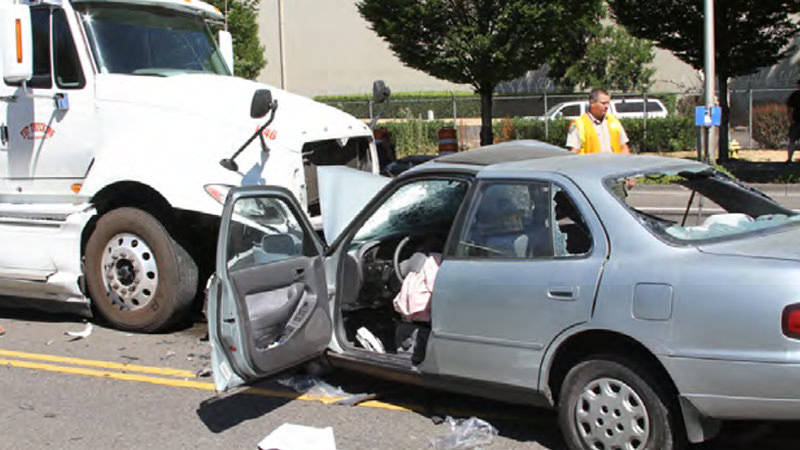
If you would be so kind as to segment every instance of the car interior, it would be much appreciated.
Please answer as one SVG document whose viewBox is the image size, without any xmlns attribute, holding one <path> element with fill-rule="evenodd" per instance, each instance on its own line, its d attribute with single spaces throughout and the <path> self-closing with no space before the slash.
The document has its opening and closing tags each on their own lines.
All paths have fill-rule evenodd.
<svg viewBox="0 0 800 450">
<path fill-rule="evenodd" d="M 419 272 L 427 259 L 442 254 L 450 230 L 468 189 L 468 182 L 463 179 L 420 179 L 401 186 L 376 208 L 355 233 L 349 243 L 344 243 L 347 250 L 340 263 L 339 313 L 347 341 L 353 347 L 410 359 L 417 365 L 424 357 L 425 344 L 430 330 L 430 321 L 424 318 L 424 313 L 406 317 L 395 309 L 394 302 L 409 274 Z"/>
</svg>

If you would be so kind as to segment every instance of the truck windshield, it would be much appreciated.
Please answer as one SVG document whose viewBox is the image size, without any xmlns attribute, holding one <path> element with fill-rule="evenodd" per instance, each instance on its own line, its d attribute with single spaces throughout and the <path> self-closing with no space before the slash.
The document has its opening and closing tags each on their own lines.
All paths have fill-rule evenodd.
<svg viewBox="0 0 800 450">
<path fill-rule="evenodd" d="M 73 4 L 83 24 L 100 73 L 109 73 L 160 76 L 167 76 L 186 73 L 207 73 L 230 75 L 207 25 L 200 16 L 167 8 L 126 4 L 102 3 L 81 3 Z"/>
</svg>

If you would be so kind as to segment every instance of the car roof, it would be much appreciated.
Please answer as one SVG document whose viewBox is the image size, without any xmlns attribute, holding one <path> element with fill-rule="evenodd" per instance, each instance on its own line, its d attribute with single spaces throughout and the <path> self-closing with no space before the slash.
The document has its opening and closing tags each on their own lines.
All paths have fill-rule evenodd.
<svg viewBox="0 0 800 450">
<path fill-rule="evenodd" d="M 560 147 L 536 140 L 516 140 L 490 145 L 467 151 L 440 156 L 434 160 L 439 163 L 458 164 L 464 164 L 482 166 L 487 166 L 502 163 L 544 158 L 567 156 L 575 156 L 571 152 Z"/>
<path fill-rule="evenodd" d="M 661 171 L 700 170 L 707 168 L 704 164 L 686 159 L 645 155 L 627 155 L 603 153 L 587 155 L 577 155 L 560 147 L 535 140 L 519 140 L 486 146 L 467 151 L 444 155 L 411 169 L 406 173 L 415 173 L 425 171 L 467 171 L 487 176 L 517 175 L 526 172 L 555 172 L 576 178 L 603 178 L 615 174 L 638 173 Z"/>
</svg>

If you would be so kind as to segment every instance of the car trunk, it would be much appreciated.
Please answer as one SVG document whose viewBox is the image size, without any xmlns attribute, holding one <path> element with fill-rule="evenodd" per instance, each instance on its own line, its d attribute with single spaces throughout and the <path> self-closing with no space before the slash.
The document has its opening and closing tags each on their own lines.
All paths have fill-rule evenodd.
<svg viewBox="0 0 800 450">
<path fill-rule="evenodd" d="M 704 243 L 698 246 L 700 251 L 708 254 L 765 258 L 800 261 L 800 227 L 796 224 L 787 225 L 780 230 L 772 230 L 760 232 L 733 240 L 710 243 Z"/>
</svg>

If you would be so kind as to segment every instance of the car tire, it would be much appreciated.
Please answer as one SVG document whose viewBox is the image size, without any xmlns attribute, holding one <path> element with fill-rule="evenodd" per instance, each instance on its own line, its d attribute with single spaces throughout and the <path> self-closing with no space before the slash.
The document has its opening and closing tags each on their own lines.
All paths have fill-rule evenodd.
<svg viewBox="0 0 800 450">
<path fill-rule="evenodd" d="M 147 332 L 162 331 L 183 317 L 194 298 L 197 290 L 198 268 L 191 256 L 170 235 L 166 229 L 154 216 L 140 209 L 122 206 L 101 216 L 87 243 L 85 258 L 87 286 L 95 311 L 116 328 L 132 331 Z"/>
<path fill-rule="evenodd" d="M 568 448 L 584 450 L 594 449 L 667 450 L 679 449 L 685 447 L 685 434 L 676 397 L 658 375 L 644 365 L 613 356 L 600 356 L 582 361 L 571 368 L 564 379 L 560 392 L 558 413 L 560 427 L 565 438 Z"/>
</svg>

